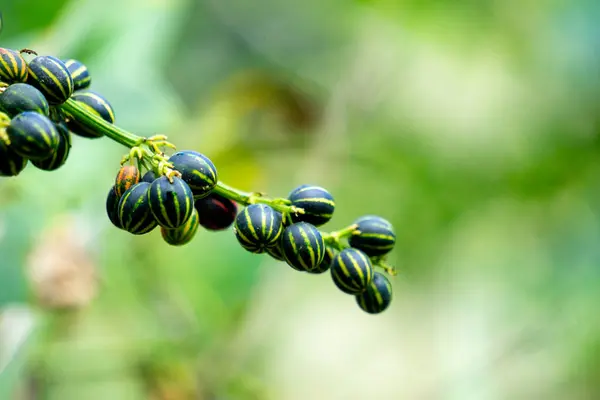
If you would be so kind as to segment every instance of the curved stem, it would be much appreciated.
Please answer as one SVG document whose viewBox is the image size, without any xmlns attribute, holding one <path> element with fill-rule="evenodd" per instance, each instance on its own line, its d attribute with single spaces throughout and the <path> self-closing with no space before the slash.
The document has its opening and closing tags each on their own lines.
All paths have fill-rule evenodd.
<svg viewBox="0 0 600 400">
<path fill-rule="evenodd" d="M 133 134 L 106 121 L 96 114 L 90 112 L 82 105 L 73 99 L 69 99 L 59 107 L 67 114 L 81 123 L 99 131 L 103 132 L 104 135 L 124 146 L 131 148 L 143 142 L 144 138 L 140 136 Z"/>
</svg>

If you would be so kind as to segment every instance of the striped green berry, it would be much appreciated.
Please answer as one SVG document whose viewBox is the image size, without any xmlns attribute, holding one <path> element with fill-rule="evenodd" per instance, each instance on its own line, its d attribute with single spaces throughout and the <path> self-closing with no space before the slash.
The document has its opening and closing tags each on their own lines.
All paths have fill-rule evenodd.
<svg viewBox="0 0 600 400">
<path fill-rule="evenodd" d="M 60 136 L 53 122 L 47 117 L 36 112 L 26 111 L 15 116 L 6 130 L 13 150 L 21 156 L 34 160 L 43 160 L 49 158 L 57 149 L 60 140 Z"/>
<path fill-rule="evenodd" d="M 363 293 L 356 295 L 356 301 L 361 309 L 370 314 L 377 314 L 382 312 L 387 309 L 392 299 L 392 286 L 388 279 L 382 274 L 376 271 L 371 282 Z"/>
<path fill-rule="evenodd" d="M 2 138 L 2 132 L 3 128 L 0 128 L 0 176 L 8 177 L 11 176 L 17 176 L 26 167 L 28 162 L 27 158 L 21 156 L 13 151 L 6 143 Z"/>
<path fill-rule="evenodd" d="M 359 218 L 355 222 L 358 226 L 359 233 L 351 236 L 349 239 L 350 246 L 361 250 L 370 257 L 376 257 L 384 255 L 391 251 L 395 245 L 396 237 L 392 224 L 388 221 L 380 217 L 370 215 Z"/>
<path fill-rule="evenodd" d="M 209 230 L 216 231 L 227 229 L 234 223 L 237 213 L 237 206 L 235 202 L 218 194 L 212 193 L 209 195 L 195 201 L 195 207 L 198 212 L 200 225 Z"/>
<path fill-rule="evenodd" d="M 174 169 L 178 171 L 182 174 L 182 178 L 190 187 L 196 199 L 207 196 L 215 186 L 218 180 L 217 171 L 215 166 L 211 160 L 202 154 L 191 150 L 175 152 L 169 159 L 169 162 L 173 164 Z"/>
<path fill-rule="evenodd" d="M 194 209 L 191 216 L 182 226 L 174 229 L 168 229 L 161 226 L 161 234 L 164 240 L 169 244 L 175 246 L 181 246 L 186 244 L 190 242 L 193 238 L 198 230 L 199 225 L 198 212 Z"/>
<path fill-rule="evenodd" d="M 89 90 L 78 92 L 73 95 L 72 99 L 76 101 L 92 113 L 95 114 L 111 124 L 115 122 L 115 116 L 113 108 L 110 104 L 104 97 L 97 93 Z M 92 128 L 91 128 L 86 124 L 80 123 L 77 119 L 72 116 L 70 116 L 68 123 L 69 130 L 77 135 L 88 138 L 98 138 L 103 137 L 103 133 Z"/>
<path fill-rule="evenodd" d="M 301 185 L 290 193 L 288 197 L 292 205 L 303 209 L 305 213 L 291 214 L 292 220 L 296 222 L 302 221 L 307 222 L 315 226 L 319 226 L 324 224 L 332 218 L 335 207 L 335 203 L 331 194 L 325 189 L 321 187 L 310 185 Z"/>
<path fill-rule="evenodd" d="M 116 192 L 119 197 L 123 195 L 129 188 L 136 184 L 140 182 L 140 173 L 137 167 L 132 165 L 123 165 L 119 170 L 115 180 L 115 188 Z"/>
<path fill-rule="evenodd" d="M 151 185 L 148 194 L 152 212 L 159 224 L 163 227 L 170 229 L 174 229 L 183 225 L 191 216 L 194 209 L 194 201 L 192 192 L 188 185 L 179 177 L 173 177 L 172 184 L 166 176 L 161 176 L 155 180 Z"/>
<path fill-rule="evenodd" d="M 59 105 L 65 102 L 73 93 L 73 80 L 68 69 L 62 61 L 55 57 L 51 56 L 38 56 L 29 62 L 28 69 L 28 78 L 27 83 L 31 84 L 41 91 L 51 105 Z"/>
<path fill-rule="evenodd" d="M 325 245 L 323 237 L 316 227 L 306 222 L 300 222 L 289 226 L 282 232 L 281 245 L 287 263 L 293 268 L 300 271 L 311 271 L 317 268 L 323 260 L 325 252 Z"/>
<path fill-rule="evenodd" d="M 19 52 L 10 49 L 0 48 L 0 80 L 7 83 L 24 82 L 27 80 L 28 74 L 27 64 Z"/>
<path fill-rule="evenodd" d="M 120 197 L 116 193 L 115 188 L 116 187 L 112 186 L 109 191 L 107 196 L 106 203 L 106 211 L 110 221 L 115 226 L 120 229 L 123 229 L 123 225 L 121 223 L 119 216 L 119 205 Z"/>
<path fill-rule="evenodd" d="M 54 124 L 59 134 L 59 142 L 55 152 L 48 158 L 41 160 L 32 160 L 32 164 L 41 170 L 54 171 L 64 165 L 69 155 L 71 147 L 71 137 L 70 133 L 64 124 L 60 123 L 58 124 Z"/>
<path fill-rule="evenodd" d="M 315 274 L 320 274 L 325 272 L 329 270 L 333 259 L 336 255 L 335 251 L 331 248 L 330 247 L 326 247 L 325 252 L 323 259 L 323 260 L 317 267 L 312 270 L 308 271 L 309 272 Z"/>
<path fill-rule="evenodd" d="M 13 117 L 24 111 L 33 111 L 49 117 L 49 105 L 43 94 L 37 88 L 25 83 L 16 83 L 7 87 L 5 91 L 0 94 L 0 108 L 10 116 Z"/>
<path fill-rule="evenodd" d="M 84 89 L 90 86 L 91 82 L 91 77 L 87 68 L 84 64 L 77 60 L 71 59 L 63 60 L 64 63 L 72 77 L 74 90 L 79 90 Z"/>
<path fill-rule="evenodd" d="M 236 217 L 234 225 L 234 232 L 237 239 L 243 248 L 253 253 L 263 253 L 267 248 L 276 246 L 283 230 L 282 223 L 282 214 L 265 204 L 253 204 L 244 208 Z"/>
<path fill-rule="evenodd" d="M 118 215 L 120 223 L 123 229 L 133 234 L 139 235 L 147 233 L 153 230 L 158 224 L 151 211 L 148 196 L 151 184 L 144 182 L 140 182 L 127 190 L 120 199 L 118 207 Z"/>
<path fill-rule="evenodd" d="M 270 247 L 266 248 L 266 252 L 272 257 L 277 260 L 286 262 L 285 257 L 281 244 L 281 240 L 278 240 L 275 246 Z"/>
<path fill-rule="evenodd" d="M 365 253 L 356 249 L 348 248 L 343 250 L 334 257 L 330 267 L 332 278 L 336 286 L 342 291 L 346 293 L 355 295 L 364 292 L 372 280 L 374 271 L 371 262 Z"/>
</svg>

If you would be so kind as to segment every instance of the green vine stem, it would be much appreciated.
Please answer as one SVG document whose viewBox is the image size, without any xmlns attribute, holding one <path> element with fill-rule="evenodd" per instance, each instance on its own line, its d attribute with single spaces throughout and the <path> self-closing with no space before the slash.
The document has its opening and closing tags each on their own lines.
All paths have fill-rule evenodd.
<svg viewBox="0 0 600 400">
<path fill-rule="evenodd" d="M 147 167 L 151 166 L 154 171 L 161 175 L 165 175 L 170 178 L 174 175 L 180 175 L 177 171 L 173 170 L 167 156 L 161 151 L 159 147 L 176 147 L 166 141 L 166 136 L 159 135 L 148 138 L 136 135 L 104 120 L 73 99 L 69 99 L 59 107 L 65 114 L 90 128 L 103 133 L 107 137 L 130 149 L 129 153 L 122 159 L 122 164 L 137 158 L 138 163 Z M 289 199 L 279 198 L 270 198 L 259 192 L 243 192 L 218 180 L 213 192 L 244 206 L 261 203 L 268 205 L 280 212 L 287 218 L 292 214 L 301 214 L 305 210 L 291 205 Z M 340 230 L 329 233 L 321 232 L 327 245 L 340 251 L 349 247 L 346 238 L 359 233 L 356 223 Z M 372 259 L 374 265 L 383 269 L 391 275 L 396 275 L 396 270 L 382 259 Z"/>
</svg>

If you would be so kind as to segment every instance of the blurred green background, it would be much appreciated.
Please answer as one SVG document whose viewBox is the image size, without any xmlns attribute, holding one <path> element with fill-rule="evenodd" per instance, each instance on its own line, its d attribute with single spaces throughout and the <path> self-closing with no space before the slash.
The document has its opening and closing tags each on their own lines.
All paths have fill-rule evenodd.
<svg viewBox="0 0 600 400">
<path fill-rule="evenodd" d="M 108 140 L 75 139 L 68 164 L 52 174 L 28 167 L 19 177 L 0 181 L 0 399 L 104 400 L 257 399 L 574 399 L 599 399 L 600 391 L 600 3 L 592 0 L 554 1 L 517 0 L 447 1 L 338 0 L 297 2 L 268 0 L 0 0 L 4 23 L 0 46 L 82 60 L 90 68 L 94 89 L 106 96 L 115 108 L 117 124 L 140 135 L 166 134 L 180 149 L 200 150 L 216 162 L 222 180 L 239 188 L 283 196 L 302 182 L 326 186 L 337 200 L 336 214 L 325 230 L 341 229 L 363 214 L 380 214 L 394 223 L 399 241 L 389 260 L 401 272 L 393 280 L 395 301 L 379 317 L 365 314 L 325 276 L 299 274 L 281 262 L 244 252 L 230 232 L 200 232 L 191 244 L 177 249 L 163 243 L 158 230 L 139 238 L 113 228 L 105 214 L 104 202 L 126 148 Z"/>
</svg>

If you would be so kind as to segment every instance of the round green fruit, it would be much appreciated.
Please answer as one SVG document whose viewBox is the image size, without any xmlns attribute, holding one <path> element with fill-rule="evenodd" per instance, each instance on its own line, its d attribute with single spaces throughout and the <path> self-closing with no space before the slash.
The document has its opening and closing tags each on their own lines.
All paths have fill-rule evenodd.
<svg viewBox="0 0 600 400">
<path fill-rule="evenodd" d="M 371 282 L 363 293 L 356 295 L 356 301 L 361 309 L 370 314 L 377 314 L 382 312 L 387 309 L 391 302 L 392 298 L 392 286 L 386 276 L 376 271 Z"/>
<path fill-rule="evenodd" d="M 31 84 L 41 91 L 48 101 L 50 105 L 60 105 L 70 98 L 74 90 L 73 80 L 68 69 L 60 59 L 52 56 L 38 56 L 29 62 L 28 69 L 28 76 L 27 83 Z"/>
<path fill-rule="evenodd" d="M 32 164 L 41 170 L 54 171 L 64 165 L 69 155 L 71 147 L 71 137 L 70 133 L 64 124 L 60 123 L 54 124 L 59 134 L 59 143 L 54 153 L 48 158 L 41 160 L 32 160 Z"/>
<path fill-rule="evenodd" d="M 287 263 L 293 268 L 300 271 L 310 272 L 318 267 L 323 260 L 325 252 L 325 245 L 323 237 L 316 227 L 306 222 L 300 222 L 289 226 L 282 232 L 281 245 Z"/>
<path fill-rule="evenodd" d="M 199 223 L 198 212 L 194 209 L 191 216 L 184 224 L 177 228 L 173 229 L 168 229 L 161 226 L 161 234 L 164 241 L 171 245 L 176 246 L 181 246 L 186 244 L 190 242 L 198 231 Z"/>
<path fill-rule="evenodd" d="M 0 80 L 7 83 L 24 82 L 27 80 L 28 74 L 27 64 L 19 52 L 10 49 L 0 48 Z"/>
<path fill-rule="evenodd" d="M 37 88 L 25 83 L 16 83 L 7 87 L 5 91 L 0 94 L 0 108 L 10 116 L 13 117 L 24 111 L 33 111 L 49 117 L 49 105 L 43 94 Z"/>
<path fill-rule="evenodd" d="M 263 253 L 267 248 L 276 246 L 283 230 L 282 223 L 282 214 L 265 204 L 253 204 L 244 208 L 236 217 L 234 225 L 234 233 L 241 246 L 248 251 L 255 253 Z"/>
<path fill-rule="evenodd" d="M 4 140 L 0 136 L 0 176 L 8 177 L 11 176 L 17 176 L 26 167 L 28 162 L 27 158 L 23 157 L 16 153 L 6 144 Z"/>
<path fill-rule="evenodd" d="M 173 164 L 174 169 L 180 172 L 184 181 L 189 185 L 196 199 L 206 197 L 213 189 L 217 183 L 218 179 L 216 167 L 211 160 L 201 153 L 189 150 L 175 152 L 169 159 L 169 162 Z"/>
<path fill-rule="evenodd" d="M 115 226 L 120 229 L 123 229 L 123 225 L 121 223 L 119 216 L 119 205 L 120 197 L 116 193 L 115 188 L 116 187 L 112 186 L 109 191 L 107 196 L 106 203 L 106 211 L 110 221 Z"/>
<path fill-rule="evenodd" d="M 87 68 L 84 64 L 77 60 L 72 59 L 64 60 L 63 61 L 69 72 L 73 80 L 74 91 L 84 89 L 90 86 L 91 82 L 91 77 Z"/>
<path fill-rule="evenodd" d="M 351 248 L 348 248 L 343 250 L 333 258 L 330 268 L 332 278 L 336 286 L 342 291 L 346 293 L 355 295 L 364 292 L 372 280 L 374 271 L 371 262 L 366 254 L 359 250 Z"/>
<path fill-rule="evenodd" d="M 123 229 L 133 234 L 139 235 L 147 233 L 153 230 L 158 224 L 151 211 L 150 204 L 148 197 L 151 185 L 146 182 L 141 182 L 129 188 L 123 195 L 119 201 L 118 210 L 118 215 L 120 223 Z"/>
<path fill-rule="evenodd" d="M 180 177 L 173 177 L 171 183 L 166 176 L 162 176 L 153 181 L 148 192 L 150 207 L 155 218 L 161 226 L 170 229 L 174 229 L 183 225 L 191 216 L 194 209 L 194 200 L 192 192 L 189 186 Z"/>
<path fill-rule="evenodd" d="M 6 131 L 10 140 L 10 147 L 18 154 L 32 160 L 43 160 L 49 158 L 57 150 L 60 140 L 60 136 L 57 129 L 52 121 L 46 116 L 31 111 L 27 111 L 19 114 L 12 119 Z"/>
<path fill-rule="evenodd" d="M 330 247 L 326 247 L 325 252 L 323 259 L 323 260 L 317 267 L 312 270 L 308 271 L 309 272 L 313 274 L 320 274 L 325 272 L 329 270 L 331 265 L 332 261 L 336 254 L 334 250 Z"/>
<path fill-rule="evenodd" d="M 326 223 L 332 218 L 335 207 L 335 203 L 331 194 L 325 189 L 319 186 L 307 185 L 301 185 L 290 193 L 288 197 L 292 205 L 303 209 L 305 213 L 291 214 L 292 221 L 297 222 L 306 222 L 316 226 L 320 226 Z"/>
<path fill-rule="evenodd" d="M 146 182 L 151 183 L 156 179 L 156 174 L 152 171 L 147 171 L 143 176 L 141 180 L 142 181 Z"/>
<path fill-rule="evenodd" d="M 358 227 L 359 234 L 353 235 L 349 238 L 349 243 L 351 247 L 361 250 L 370 257 L 375 257 L 382 256 L 390 252 L 393 248 L 395 244 L 396 238 L 392 224 L 388 221 L 378 216 L 364 216 L 355 221 Z"/>
</svg>

